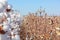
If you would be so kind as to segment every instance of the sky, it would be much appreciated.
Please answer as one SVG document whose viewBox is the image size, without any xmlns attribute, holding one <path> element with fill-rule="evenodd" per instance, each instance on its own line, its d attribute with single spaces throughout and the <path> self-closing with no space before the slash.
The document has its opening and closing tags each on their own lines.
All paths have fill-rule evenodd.
<svg viewBox="0 0 60 40">
<path fill-rule="evenodd" d="M 13 9 L 20 11 L 21 15 L 26 15 L 30 12 L 35 12 L 39 9 L 41 8 L 39 7 L 45 8 L 46 11 L 48 15 L 60 15 L 60 0 L 8 0 L 8 3 L 12 5 L 13 7 Z"/>
</svg>

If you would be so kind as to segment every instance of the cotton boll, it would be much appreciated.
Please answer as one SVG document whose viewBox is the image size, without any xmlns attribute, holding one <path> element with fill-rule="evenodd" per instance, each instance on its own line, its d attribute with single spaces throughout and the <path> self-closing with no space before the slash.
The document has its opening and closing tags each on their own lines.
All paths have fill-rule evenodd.
<svg viewBox="0 0 60 40">
<path fill-rule="evenodd" d="M 10 28 L 9 27 L 7 23 L 8 22 L 3 22 L 3 30 L 6 31 Z"/>
<path fill-rule="evenodd" d="M 0 0 L 0 4 L 5 5 L 7 4 L 7 0 Z"/>
<path fill-rule="evenodd" d="M 7 0 L 0 0 L 0 2 L 1 4 L 6 5 L 7 4 Z"/>
<path fill-rule="evenodd" d="M 6 2 L 8 0 L 0 0 L 0 2 Z"/>
<path fill-rule="evenodd" d="M 8 29 L 8 27 L 9 26 L 5 25 L 3 27 L 4 30 Z"/>
<path fill-rule="evenodd" d="M 11 35 L 12 39 L 16 37 L 14 37 L 14 32 L 12 31 L 11 30 Z"/>
<path fill-rule="evenodd" d="M 4 10 L 7 6 L 7 0 L 0 0 L 0 12 L 4 11 Z"/>
<path fill-rule="evenodd" d="M 16 40 L 20 40 L 20 36 L 19 35 L 15 35 Z"/>
<path fill-rule="evenodd" d="M 10 5 L 8 5 L 7 8 L 10 9 L 13 7 Z"/>
<path fill-rule="evenodd" d="M 12 30 L 11 33 L 12 36 L 14 34 Z"/>
<path fill-rule="evenodd" d="M 8 27 L 9 26 L 4 25 L 3 28 L 4 31 L 7 31 Z"/>
<path fill-rule="evenodd" d="M 4 15 L 2 14 L 4 13 L 0 13 L 0 16 Z"/>
<path fill-rule="evenodd" d="M 3 6 L 0 2 L 0 10 Z"/>
<path fill-rule="evenodd" d="M 7 18 L 8 24 L 11 22 L 11 19 L 9 18 Z"/>
<path fill-rule="evenodd" d="M 20 17 L 20 14 L 18 13 L 15 15 L 18 17 Z"/>
<path fill-rule="evenodd" d="M 60 28 L 56 28 L 58 31 Z"/>
</svg>

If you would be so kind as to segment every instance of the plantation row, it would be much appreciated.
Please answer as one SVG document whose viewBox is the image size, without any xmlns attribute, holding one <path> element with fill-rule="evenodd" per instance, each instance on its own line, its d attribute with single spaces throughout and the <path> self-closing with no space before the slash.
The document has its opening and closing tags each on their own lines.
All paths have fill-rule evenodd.
<svg viewBox="0 0 60 40">
<path fill-rule="evenodd" d="M 20 36 L 21 40 L 60 40 L 60 16 L 47 16 L 49 15 L 42 16 L 38 16 L 34 14 L 29 13 L 31 14 L 24 16 L 22 24 L 20 30 L 21 28 L 20 32 Z"/>
</svg>

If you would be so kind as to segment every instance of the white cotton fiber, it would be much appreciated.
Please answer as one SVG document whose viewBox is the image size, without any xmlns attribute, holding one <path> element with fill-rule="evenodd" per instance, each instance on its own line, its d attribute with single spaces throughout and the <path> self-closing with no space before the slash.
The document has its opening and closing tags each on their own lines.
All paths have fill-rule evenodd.
<svg viewBox="0 0 60 40">
<path fill-rule="evenodd" d="M 2 12 L 7 6 L 7 0 L 0 0 L 0 12 Z"/>
</svg>

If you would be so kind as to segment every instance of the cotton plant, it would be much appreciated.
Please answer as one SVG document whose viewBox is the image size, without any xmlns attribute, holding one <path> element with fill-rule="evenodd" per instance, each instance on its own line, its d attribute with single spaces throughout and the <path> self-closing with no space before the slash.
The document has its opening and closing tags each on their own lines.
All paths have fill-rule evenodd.
<svg viewBox="0 0 60 40">
<path fill-rule="evenodd" d="M 19 37 L 20 39 L 18 32 L 20 30 L 19 26 L 20 28 L 20 24 L 17 22 L 17 17 L 19 19 L 19 21 L 18 19 L 19 23 L 20 21 L 20 15 L 19 15 L 15 16 L 17 15 L 13 13 L 10 15 L 10 25 L 11 27 L 10 32 L 12 39 L 15 38 L 13 39 L 17 38 L 16 39 Z M 13 30 L 12 31 L 12 29 L 13 29 Z M 15 36 L 14 37 L 14 35 L 15 35 Z M 19 16 L 19 18 L 18 17 Z"/>
<path fill-rule="evenodd" d="M 11 13 L 2 13 L 0 14 L 1 16 L 2 14 L 1 19 L 3 19 L 2 26 L 3 24 L 3 30 L 6 31 L 6 32 L 7 36 L 6 34 L 7 38 L 12 39 L 18 40 L 19 39 L 20 40 L 19 32 L 20 30 L 20 14 L 18 12 L 17 14 L 10 12 Z M 8 15 L 9 14 L 9 17 Z M 5 19 L 5 17 L 6 17 L 6 18 Z M 13 30 L 12 31 L 12 29 L 13 29 Z"/>
<path fill-rule="evenodd" d="M 7 0 L 0 0 L 0 25 L 4 26 L 2 27 L 4 31 L 6 32 L 4 35 L 5 37 L 7 35 L 7 38 L 12 37 L 13 38 L 13 34 L 17 35 L 15 37 L 17 39 L 18 37 L 21 38 L 19 37 L 20 25 L 21 24 L 21 16 L 20 16 L 20 13 L 14 10 L 13 11 L 11 5 L 7 5 L 8 3 L 7 3 Z M 7 11 L 7 10 L 10 10 L 10 11 Z M 12 29 L 14 29 L 12 30 Z M 6 10 L 6 11 L 5 10 Z M 3 40 L 4 40 L 4 39 Z"/>
<path fill-rule="evenodd" d="M 14 28 L 12 28 L 14 29 L 10 31 L 11 37 L 12 39 L 16 39 L 17 38 L 15 37 L 20 38 L 18 32 L 18 30 Z"/>
<path fill-rule="evenodd" d="M 8 30 L 8 26 L 10 26 L 6 23 L 8 22 L 3 22 L 3 30 L 6 31 Z"/>
<path fill-rule="evenodd" d="M 9 29 L 8 21 L 7 20 L 3 12 L 2 12 L 0 16 L 1 16 L 1 18 L 0 22 L 1 20 L 0 24 L 1 26 L 3 31 L 2 32 L 0 35 L 1 35 L 0 38 L 1 36 L 1 40 L 5 40 L 4 39 L 6 40 L 8 35 L 7 32 Z M 1 25 L 1 24 L 2 24 L 3 25 Z"/>
</svg>

